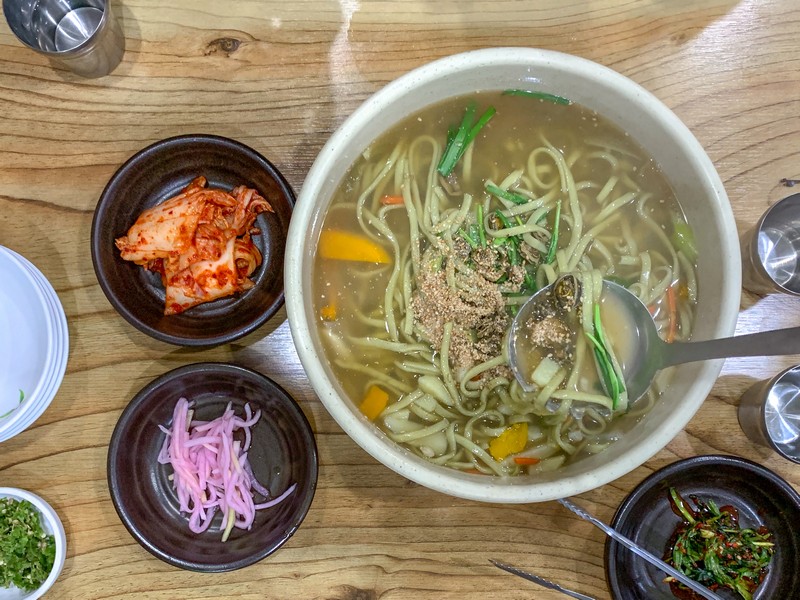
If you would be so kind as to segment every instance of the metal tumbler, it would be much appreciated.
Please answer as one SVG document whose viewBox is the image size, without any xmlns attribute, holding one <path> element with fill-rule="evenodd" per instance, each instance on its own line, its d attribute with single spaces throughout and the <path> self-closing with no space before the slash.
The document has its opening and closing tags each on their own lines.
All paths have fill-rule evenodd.
<svg viewBox="0 0 800 600">
<path fill-rule="evenodd" d="M 119 24 L 112 14 L 110 3 L 106 0 L 3 0 L 3 11 L 10 28 L 20 41 L 30 48 L 45 55 L 54 62 L 63 66 L 80 76 L 95 78 L 108 74 L 118 65 L 124 52 L 124 38 Z"/>
<path fill-rule="evenodd" d="M 746 435 L 754 442 L 771 448 L 787 459 L 800 464 L 800 365 L 788 368 L 769 380 L 759 382 L 750 387 L 741 397 L 738 412 L 739 423 Z"/>
<path fill-rule="evenodd" d="M 743 284 L 745 288 L 755 292 L 764 293 L 781 292 L 800 296 L 800 194 L 794 194 L 781 200 L 769 208 L 762 216 L 755 228 L 747 234 L 743 244 Z"/>
</svg>

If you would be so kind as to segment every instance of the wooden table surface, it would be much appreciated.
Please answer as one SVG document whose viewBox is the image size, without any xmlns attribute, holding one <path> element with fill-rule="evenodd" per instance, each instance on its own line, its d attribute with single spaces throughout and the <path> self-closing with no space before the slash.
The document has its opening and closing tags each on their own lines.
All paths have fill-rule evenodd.
<svg viewBox="0 0 800 600">
<path fill-rule="evenodd" d="M 800 176 L 800 4 L 795 0 L 412 0 L 313 0 L 305 1 L 125 0 L 113 3 L 127 38 L 124 60 L 110 76 L 92 80 L 77 78 L 21 45 L 4 22 L 0 25 L 0 242 L 32 260 L 55 286 L 69 320 L 70 352 L 66 375 L 53 403 L 34 426 L 0 446 L 0 486 L 22 487 L 40 494 L 59 511 L 68 533 L 68 554 L 63 573 L 48 597 L 59 599 L 220 598 L 367 600 L 377 599 L 564 598 L 495 569 L 486 559 L 500 558 L 600 599 L 610 598 L 603 569 L 604 535 L 552 502 L 522 506 L 484 504 L 452 498 L 410 483 L 373 460 L 344 434 L 315 397 L 296 356 L 284 310 L 254 334 L 235 343 L 210 350 L 179 349 L 153 340 L 129 326 L 112 308 L 97 283 L 90 259 L 89 236 L 94 207 L 105 184 L 122 162 L 147 144 L 172 135 L 203 132 L 239 139 L 274 161 L 298 191 L 318 151 L 332 132 L 361 101 L 395 77 L 439 57 L 470 49 L 509 45 L 540 47 L 572 53 L 607 65 L 646 87 L 677 113 L 707 150 L 727 189 L 741 234 L 752 226 L 767 206 L 791 192 L 779 180 Z M 180 571 L 150 556 L 126 531 L 113 509 L 106 482 L 106 454 L 109 438 L 124 405 L 149 380 L 176 366 L 207 360 L 228 361 L 254 368 L 275 379 L 294 396 L 315 428 L 320 458 L 319 486 L 305 523 L 278 553 L 247 569 L 221 575 Z M 713 452 L 755 459 L 800 487 L 800 467 L 746 440 L 735 417 L 738 398 L 750 384 L 798 361 L 798 357 L 728 360 L 713 392 L 686 429 L 654 458 L 621 479 L 581 496 L 579 501 L 607 522 L 626 495 L 650 473 L 679 459 Z M 774 295 L 763 297 L 743 292 L 737 333 L 800 324 L 800 299 Z"/>
</svg>

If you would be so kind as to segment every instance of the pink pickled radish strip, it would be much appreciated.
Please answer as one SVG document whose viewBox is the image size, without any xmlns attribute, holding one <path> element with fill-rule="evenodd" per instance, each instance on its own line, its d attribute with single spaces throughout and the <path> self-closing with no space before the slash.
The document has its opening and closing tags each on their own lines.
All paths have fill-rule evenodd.
<svg viewBox="0 0 800 600">
<path fill-rule="evenodd" d="M 223 514 L 221 527 L 223 531 L 222 542 L 226 541 L 233 526 L 249 530 L 255 518 L 255 511 L 277 505 L 296 489 L 296 482 L 276 498 L 271 498 L 269 492 L 255 477 L 248 461 L 247 453 L 252 437 L 250 429 L 262 415 L 259 409 L 253 414 L 249 404 L 245 404 L 245 418 L 237 417 L 229 402 L 222 416 L 209 422 L 191 420 L 191 403 L 185 398 L 180 398 L 175 406 L 171 427 L 158 426 L 167 435 L 158 456 L 159 463 L 172 465 L 173 471 L 172 479 L 177 495 L 181 512 L 189 513 L 189 528 L 196 534 L 208 529 L 217 510 Z M 253 497 L 254 492 L 264 497 L 266 501 L 256 504 Z M 244 442 L 234 438 L 234 433 L 241 430 Z"/>
</svg>

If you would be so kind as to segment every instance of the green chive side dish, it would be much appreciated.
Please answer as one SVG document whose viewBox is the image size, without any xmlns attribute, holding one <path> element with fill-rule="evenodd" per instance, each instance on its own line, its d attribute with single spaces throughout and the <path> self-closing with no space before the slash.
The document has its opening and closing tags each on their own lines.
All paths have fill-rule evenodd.
<svg viewBox="0 0 800 600">
<path fill-rule="evenodd" d="M 30 501 L 5 497 L 0 499 L 0 586 L 5 587 L 14 586 L 28 593 L 39 588 L 49 575 L 54 565 L 56 549 L 54 536 L 46 533 L 42 526 L 40 513 Z"/>
<path fill-rule="evenodd" d="M 690 578 L 711 589 L 726 588 L 733 590 L 744 600 L 752 600 L 753 593 L 766 575 L 768 566 L 774 552 L 772 534 L 763 527 L 758 530 L 740 527 L 737 510 L 730 506 L 719 507 L 711 500 L 704 501 L 692 496 L 696 508 L 692 508 L 674 488 L 669 488 L 669 499 L 674 512 L 682 517 L 683 521 L 678 527 L 670 543 L 665 560 Z M 668 577 L 665 581 L 684 590 L 683 586 Z"/>
</svg>

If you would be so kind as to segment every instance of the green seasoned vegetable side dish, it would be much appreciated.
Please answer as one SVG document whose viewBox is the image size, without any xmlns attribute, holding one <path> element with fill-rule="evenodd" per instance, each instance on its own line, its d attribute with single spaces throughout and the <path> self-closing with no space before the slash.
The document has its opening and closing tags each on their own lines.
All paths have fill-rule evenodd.
<svg viewBox="0 0 800 600">
<path fill-rule="evenodd" d="M 11 498 L 0 498 L 0 586 L 5 587 L 15 586 L 25 591 L 32 591 L 38 588 L 47 578 L 53 567 L 55 560 L 55 540 L 53 535 L 49 535 L 43 530 L 39 513 L 33 504 L 26 500 L 18 500 Z"/>
<path fill-rule="evenodd" d="M 774 552 L 772 534 L 764 526 L 758 529 L 740 528 L 738 510 L 731 506 L 718 507 L 712 500 L 703 501 L 694 496 L 689 496 L 695 505 L 695 509 L 673 488 L 669 488 L 670 502 L 674 512 L 683 519 L 671 539 L 665 560 L 692 579 L 711 589 L 728 588 L 734 591 L 745 600 L 752 600 L 753 593 L 766 576 L 768 566 Z M 690 591 L 669 576 L 665 581 L 669 583 L 674 595 L 680 598 L 700 597 L 688 595 Z"/>
</svg>

